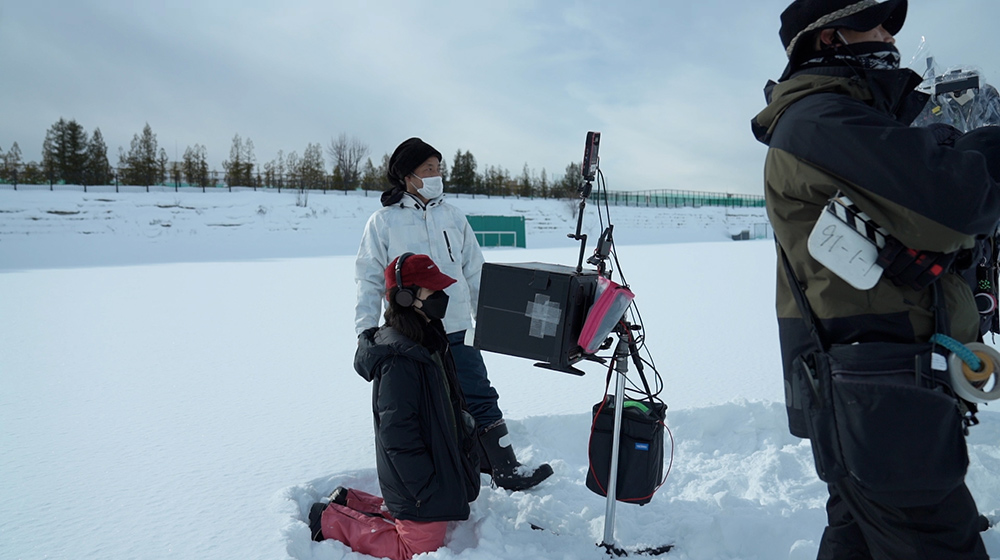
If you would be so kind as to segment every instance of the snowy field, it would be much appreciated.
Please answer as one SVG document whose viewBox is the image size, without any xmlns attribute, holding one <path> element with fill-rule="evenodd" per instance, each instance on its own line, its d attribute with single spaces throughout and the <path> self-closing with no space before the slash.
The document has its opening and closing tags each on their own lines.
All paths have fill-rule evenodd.
<svg viewBox="0 0 1000 560">
<path fill-rule="evenodd" d="M 353 260 L 364 221 L 378 206 L 376 196 L 313 194 L 304 202 L 294 193 L 152 193 L 0 191 L 0 540 L 0 559 L 78 558 L 352 560 L 366 558 L 333 541 L 311 542 L 305 520 L 309 507 L 339 484 L 377 492 L 368 384 L 353 372 Z M 729 241 L 730 234 L 764 220 L 762 210 L 688 209 L 672 210 L 611 207 L 620 261 L 643 317 L 648 346 L 664 380 L 669 424 L 677 443 L 669 480 L 647 506 L 619 504 L 615 540 L 625 548 L 675 544 L 665 559 L 814 559 L 825 520 L 825 487 L 815 476 L 808 444 L 787 434 L 773 304 L 775 260 L 771 241 Z M 486 353 L 487 362 L 522 462 L 551 462 L 556 475 L 529 492 L 512 493 L 485 485 L 468 521 L 453 524 L 445 547 L 421 559 L 603 559 L 604 500 L 584 487 L 591 406 L 603 398 L 605 370 L 591 363 L 582 378 L 535 368 L 528 360 Z M 487 249 L 487 261 L 576 264 L 580 245 L 565 237 L 576 227 L 572 204 L 556 201 L 452 198 L 469 214 L 525 215 L 528 249 Z M 1000 517 L 1000 413 L 987 411 L 969 438 L 971 460 L 968 481 L 981 510 L 995 521 Z M 585 228 L 593 241 L 600 232 L 595 206 L 587 206 Z M 1000 529 L 983 534 L 992 558 L 1000 558 Z"/>
</svg>

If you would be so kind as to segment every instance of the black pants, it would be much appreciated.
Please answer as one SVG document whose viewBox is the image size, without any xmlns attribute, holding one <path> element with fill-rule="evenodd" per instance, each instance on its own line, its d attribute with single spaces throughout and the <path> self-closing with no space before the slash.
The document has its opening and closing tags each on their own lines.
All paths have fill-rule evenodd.
<svg viewBox="0 0 1000 560">
<path fill-rule="evenodd" d="M 830 496 L 827 504 L 828 524 L 823 535 L 817 560 L 989 560 L 979 532 L 977 506 L 964 483 L 936 505 L 907 508 L 890 507 L 867 499 L 848 478 L 829 485 Z"/>
</svg>

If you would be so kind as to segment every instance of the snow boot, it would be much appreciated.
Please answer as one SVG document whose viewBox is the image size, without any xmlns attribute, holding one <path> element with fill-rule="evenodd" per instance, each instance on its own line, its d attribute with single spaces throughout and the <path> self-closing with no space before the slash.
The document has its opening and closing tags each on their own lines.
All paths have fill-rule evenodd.
<svg viewBox="0 0 1000 560">
<path fill-rule="evenodd" d="M 510 442 L 508 430 L 504 422 L 500 420 L 480 435 L 480 441 L 484 455 L 488 460 L 491 468 L 493 481 L 497 486 L 512 491 L 521 491 L 535 486 L 553 474 L 552 468 L 547 464 L 543 464 L 534 469 L 521 465 L 517 460 Z"/>
<path fill-rule="evenodd" d="M 321 520 L 323 511 L 327 508 L 328 503 L 319 502 L 312 504 L 309 515 L 309 523 L 312 540 L 319 542 L 324 540 L 325 538 L 322 534 Z"/>
<path fill-rule="evenodd" d="M 335 503 L 347 507 L 347 494 L 348 490 L 342 486 L 338 486 L 331 494 L 329 497 L 330 503 Z"/>
</svg>

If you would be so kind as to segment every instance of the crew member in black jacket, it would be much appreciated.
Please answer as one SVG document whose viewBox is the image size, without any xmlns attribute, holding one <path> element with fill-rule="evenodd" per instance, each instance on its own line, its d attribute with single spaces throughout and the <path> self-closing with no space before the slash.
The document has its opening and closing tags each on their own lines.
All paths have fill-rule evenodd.
<svg viewBox="0 0 1000 560">
<path fill-rule="evenodd" d="M 790 430 L 795 435 L 823 442 L 811 433 L 825 428 L 808 418 L 799 373 L 801 360 L 815 347 L 815 331 L 825 345 L 858 350 L 886 344 L 925 345 L 936 331 L 935 317 L 944 317 L 950 336 L 964 345 L 978 339 L 979 318 L 971 289 L 961 276 L 962 268 L 974 265 L 965 255 L 983 238 L 994 233 L 1000 214 L 1000 188 L 987 167 L 993 155 L 950 147 L 939 130 L 909 126 L 928 98 L 913 89 L 922 81 L 913 71 L 900 69 L 894 36 L 902 27 L 907 9 L 907 0 L 794 0 L 782 14 L 780 35 L 789 62 L 777 85 L 771 81 L 765 89 L 768 105 L 751 123 L 757 139 L 768 146 L 765 168 L 765 193 L 769 217 L 780 246 L 777 275 L 777 312 Z M 961 471 L 957 485 L 940 498 L 913 506 L 894 505 L 861 484 L 855 472 L 823 478 L 829 483 L 828 524 L 820 545 L 819 558 L 912 559 L 986 559 L 976 506 Z M 806 242 L 829 200 L 840 193 L 885 230 L 896 255 L 874 286 L 861 290 L 839 273 L 815 259 Z M 921 467 L 969 463 L 956 404 L 945 411 L 956 428 L 948 434 L 956 442 L 947 456 L 920 456 Z M 862 457 L 851 456 L 885 478 L 894 475 L 881 469 L 894 451 L 882 448 Z M 935 438 L 935 433 L 875 434 L 892 441 Z M 802 293 L 817 327 L 811 332 L 795 296 Z M 927 425 L 945 425 L 921 410 L 906 410 Z M 818 470 L 828 466 L 824 454 L 816 453 Z M 782 252 L 786 255 L 791 273 L 784 270 Z M 866 393 L 876 396 L 881 389 L 871 386 Z M 858 418 L 837 417 L 837 422 L 852 422 Z M 938 292 L 941 304 L 934 306 L 934 291 Z"/>
<path fill-rule="evenodd" d="M 478 449 L 475 440 L 475 422 L 467 410 L 457 379 L 448 341 L 441 322 L 449 301 L 444 289 L 456 281 L 441 272 L 429 256 L 404 253 L 385 268 L 387 307 L 384 326 L 363 331 L 355 358 L 355 370 L 373 385 L 373 407 L 377 469 L 382 498 L 353 489 L 336 488 L 329 504 L 315 504 L 311 517 L 314 538 L 334 538 L 367 555 L 403 560 L 420 553 L 436 550 L 443 545 L 448 521 L 466 520 L 470 512 L 469 503 L 477 498 L 480 486 Z"/>
</svg>

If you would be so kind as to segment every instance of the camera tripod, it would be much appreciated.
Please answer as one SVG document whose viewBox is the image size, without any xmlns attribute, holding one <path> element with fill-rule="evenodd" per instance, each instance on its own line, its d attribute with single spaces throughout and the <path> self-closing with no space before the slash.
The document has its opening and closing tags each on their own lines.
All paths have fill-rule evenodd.
<svg viewBox="0 0 1000 560">
<path fill-rule="evenodd" d="M 620 557 L 635 554 L 655 556 L 670 551 L 674 545 L 670 544 L 658 547 L 635 550 L 631 552 L 616 546 L 614 539 L 615 522 L 617 501 L 616 497 L 617 489 L 622 420 L 624 408 L 625 386 L 628 370 L 628 359 L 637 355 L 638 350 L 631 332 L 639 328 L 628 323 L 623 317 L 614 330 L 618 339 L 613 356 L 616 375 L 613 431 L 610 469 L 606 493 L 605 522 L 603 540 L 597 545 L 604 548 L 611 555 Z"/>
</svg>

